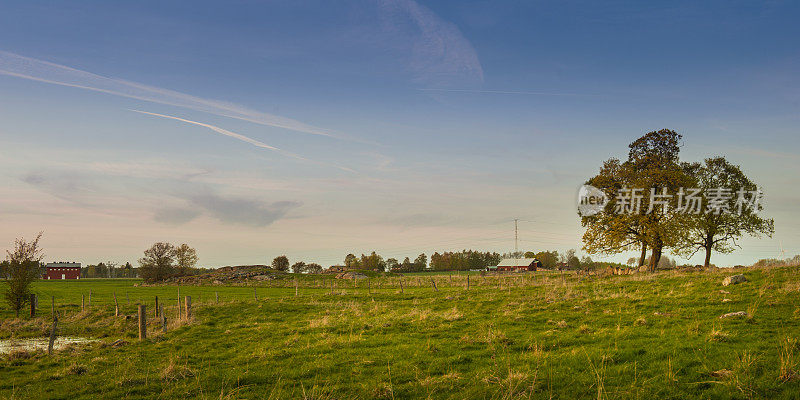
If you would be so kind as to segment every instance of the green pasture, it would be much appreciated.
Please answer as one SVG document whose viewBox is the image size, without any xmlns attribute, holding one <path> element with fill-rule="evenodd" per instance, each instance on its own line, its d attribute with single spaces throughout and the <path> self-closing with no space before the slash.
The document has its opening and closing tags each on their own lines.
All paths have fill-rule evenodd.
<svg viewBox="0 0 800 400">
<path fill-rule="evenodd" d="M 330 277 L 304 280 L 296 297 L 293 279 L 256 286 L 258 301 L 253 297 L 253 286 L 222 286 L 180 287 L 181 296 L 193 296 L 193 318 L 184 322 L 177 317 L 177 286 L 142 287 L 134 280 L 92 280 L 65 282 L 37 282 L 34 289 L 40 296 L 39 317 L 16 318 L 4 307 L 0 331 L 3 338 L 41 336 L 49 330 L 51 314 L 47 296 L 55 297 L 63 335 L 97 338 L 98 342 L 63 349 L 50 356 L 40 351 L 5 354 L 0 362 L 0 397 L 21 399 L 54 398 L 203 398 L 414 399 L 418 398 L 477 399 L 548 398 L 642 399 L 733 398 L 797 399 L 800 390 L 800 276 L 797 267 L 602 277 L 552 274 L 473 277 L 467 290 L 464 277 L 437 276 L 437 292 L 426 277 L 406 277 L 402 294 L 396 277 L 337 283 L 331 295 Z M 158 320 L 150 319 L 147 341 L 138 342 L 136 318 L 113 316 L 113 293 L 124 303 L 124 314 L 133 315 L 136 303 L 152 304 L 155 296 L 171 306 L 166 334 Z M 744 273 L 750 281 L 725 288 L 719 282 L 732 273 Z M 81 312 L 80 296 L 92 289 L 92 306 Z M 721 314 L 745 310 L 747 317 L 720 319 Z"/>
</svg>

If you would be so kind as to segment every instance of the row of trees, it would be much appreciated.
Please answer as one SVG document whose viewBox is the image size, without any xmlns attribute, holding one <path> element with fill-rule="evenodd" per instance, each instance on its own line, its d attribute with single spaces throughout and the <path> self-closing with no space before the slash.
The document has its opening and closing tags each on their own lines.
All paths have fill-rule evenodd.
<svg viewBox="0 0 800 400">
<path fill-rule="evenodd" d="M 91 264 L 81 268 L 81 278 L 133 278 L 138 277 L 138 268 L 133 267 L 129 262 L 121 266 L 117 266 L 116 262 L 109 261 L 105 262 L 101 262 L 97 264 Z"/>
<path fill-rule="evenodd" d="M 323 271 L 323 267 L 319 264 L 315 263 L 306 263 L 302 260 L 291 265 L 287 256 L 283 255 L 274 258 L 271 265 L 273 269 L 280 271 L 286 272 L 290 270 L 294 273 L 320 273 Z"/>
<path fill-rule="evenodd" d="M 440 253 L 436 252 L 431 256 L 430 269 L 440 271 L 453 270 L 465 270 L 482 269 L 488 266 L 497 265 L 501 260 L 501 254 L 494 252 L 483 252 L 471 250 L 464 250 L 457 252 L 446 252 Z"/>
<path fill-rule="evenodd" d="M 709 267 L 712 251 L 731 252 L 737 247 L 737 240 L 744 235 L 758 236 L 763 235 L 772 236 L 775 221 L 758 216 L 763 207 L 759 203 L 751 207 L 738 207 L 737 196 L 709 199 L 705 193 L 719 193 L 718 188 L 724 188 L 728 193 L 757 192 L 759 187 L 741 171 L 739 166 L 730 163 L 723 157 L 708 158 L 702 162 L 681 162 L 679 155 L 682 136 L 671 130 L 665 129 L 648 133 L 630 144 L 627 161 L 612 158 L 605 161 L 598 174 L 585 182 L 603 191 L 608 199 L 604 211 L 594 215 L 581 215 L 581 224 L 587 228 L 583 236 L 584 250 L 592 254 L 615 254 L 625 251 L 640 250 L 639 266 L 649 260 L 648 266 L 652 271 L 658 266 L 663 252 L 668 249 L 688 259 L 699 251 L 705 251 L 705 266 Z M 736 210 L 739 212 L 686 212 L 686 198 L 682 195 L 660 198 L 651 193 L 683 193 L 684 188 L 700 188 L 700 205 L 711 205 L 710 199 L 718 209 Z M 632 188 L 644 189 L 645 196 L 635 199 L 638 212 L 618 212 L 632 205 L 618 194 Z M 647 257 L 648 249 L 652 254 Z"/>
<path fill-rule="evenodd" d="M 796 266 L 800 265 L 800 255 L 796 255 L 791 258 L 780 259 L 774 258 L 761 259 L 754 263 L 753 266 L 758 267 L 768 267 L 791 266 Z"/>
<path fill-rule="evenodd" d="M 140 267 L 139 272 L 140 277 L 146 282 L 155 282 L 176 276 L 190 275 L 198 272 L 195 268 L 198 258 L 196 250 L 186 244 L 182 244 L 178 246 L 164 242 L 158 242 L 148 249 L 144 251 L 144 257 L 139 260 Z"/>
</svg>

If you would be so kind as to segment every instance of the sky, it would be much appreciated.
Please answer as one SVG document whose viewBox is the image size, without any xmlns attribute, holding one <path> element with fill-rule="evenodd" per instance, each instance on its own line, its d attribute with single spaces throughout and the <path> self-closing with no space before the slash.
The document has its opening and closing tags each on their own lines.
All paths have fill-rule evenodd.
<svg viewBox="0 0 800 400">
<path fill-rule="evenodd" d="M 793 2 L 606 2 L 350 0 L 336 1 L 200 1 L 74 2 L 24 1 L 4 3 L 0 22 L 0 248 L 10 248 L 16 237 L 32 238 L 42 230 L 46 261 L 134 263 L 153 242 L 187 243 L 197 249 L 201 267 L 268 263 L 277 255 L 326 265 L 340 264 L 346 254 L 376 251 L 387 258 L 463 249 L 505 252 L 514 250 L 514 219 L 519 219 L 520 250 L 580 250 L 582 231 L 576 209 L 577 190 L 609 157 L 626 158 L 628 144 L 646 132 L 669 127 L 683 135 L 681 159 L 689 162 L 723 154 L 764 189 L 764 216 L 776 219 L 773 238 L 745 238 L 737 252 L 712 256 L 717 265 L 750 264 L 758 259 L 800 254 L 798 153 L 800 97 L 800 5 Z M 624 262 L 633 252 L 593 259 Z M 678 262 L 702 262 L 700 256 Z"/>
</svg>

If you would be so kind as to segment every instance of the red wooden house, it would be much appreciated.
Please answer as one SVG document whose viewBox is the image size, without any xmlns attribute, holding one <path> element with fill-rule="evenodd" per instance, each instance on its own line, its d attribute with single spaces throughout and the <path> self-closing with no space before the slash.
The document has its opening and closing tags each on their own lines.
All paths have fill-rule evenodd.
<svg viewBox="0 0 800 400">
<path fill-rule="evenodd" d="M 46 271 L 42 279 L 51 280 L 80 279 L 81 269 L 81 263 L 63 262 L 56 262 L 46 264 Z"/>
<path fill-rule="evenodd" d="M 498 272 L 507 271 L 519 272 L 524 271 L 535 271 L 539 268 L 541 268 L 541 263 L 537 259 L 533 258 L 525 258 L 521 259 L 504 259 L 497 265 L 496 269 Z"/>
</svg>

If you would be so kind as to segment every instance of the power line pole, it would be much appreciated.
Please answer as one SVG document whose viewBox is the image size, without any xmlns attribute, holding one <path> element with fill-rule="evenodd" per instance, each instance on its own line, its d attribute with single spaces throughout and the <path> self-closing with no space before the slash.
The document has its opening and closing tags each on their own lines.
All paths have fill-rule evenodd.
<svg viewBox="0 0 800 400">
<path fill-rule="evenodd" d="M 514 219 L 515 225 L 515 249 L 514 256 L 515 258 L 518 257 L 518 219 Z"/>
</svg>

